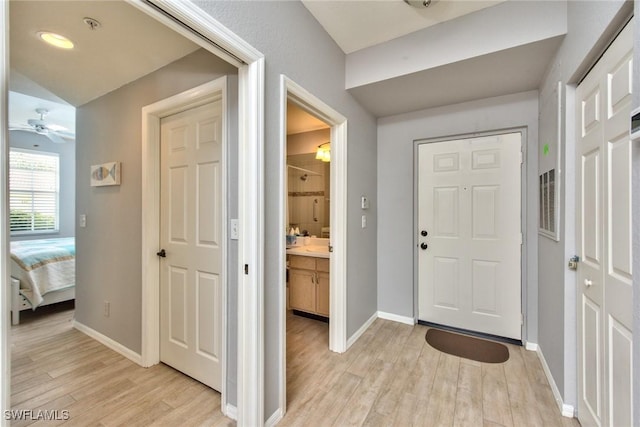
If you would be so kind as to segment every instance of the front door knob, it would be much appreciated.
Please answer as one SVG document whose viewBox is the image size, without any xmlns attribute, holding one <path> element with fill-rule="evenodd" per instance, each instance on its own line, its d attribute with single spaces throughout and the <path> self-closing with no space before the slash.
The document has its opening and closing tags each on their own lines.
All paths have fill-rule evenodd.
<svg viewBox="0 0 640 427">
<path fill-rule="evenodd" d="M 422 250 L 426 250 L 428 247 L 427 243 L 424 243 L 424 242 L 420 244 L 420 246 Z"/>
</svg>

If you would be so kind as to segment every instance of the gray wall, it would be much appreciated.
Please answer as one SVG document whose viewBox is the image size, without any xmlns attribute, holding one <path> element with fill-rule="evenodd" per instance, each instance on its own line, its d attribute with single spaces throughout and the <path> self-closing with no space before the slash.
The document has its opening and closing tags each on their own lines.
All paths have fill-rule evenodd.
<svg viewBox="0 0 640 427">
<path fill-rule="evenodd" d="M 10 147 L 26 149 L 59 154 L 60 168 L 59 209 L 59 233 L 55 234 L 46 234 L 23 236 L 12 236 L 10 240 L 27 240 L 40 238 L 59 237 L 73 237 L 75 233 L 75 196 L 76 192 L 75 169 L 76 164 L 75 153 L 75 142 L 71 141 L 64 144 L 56 144 L 44 136 L 32 132 L 12 131 L 9 134 L 9 141 Z"/>
<path fill-rule="evenodd" d="M 568 2 L 568 32 L 548 70 L 540 88 L 540 148 L 547 142 L 552 148 L 548 156 L 539 151 L 539 174 L 556 166 L 558 153 L 562 156 L 562 176 L 560 200 L 561 217 L 560 226 L 560 240 L 556 241 L 541 236 L 539 240 L 539 308 L 538 343 L 565 404 L 576 405 L 577 382 L 576 377 L 576 307 L 575 274 L 565 268 L 568 258 L 576 253 L 575 240 L 575 190 L 574 134 L 573 129 L 575 109 L 573 93 L 576 84 L 596 60 L 631 12 L 631 3 L 619 1 L 591 1 L 587 2 Z M 560 124 L 562 137 L 561 150 L 554 150 L 553 142 L 557 133 L 557 114 L 556 89 L 558 81 L 563 83 L 563 120 Z"/>
<path fill-rule="evenodd" d="M 140 79 L 82 106 L 77 109 L 77 193 L 76 214 L 87 214 L 87 227 L 76 229 L 77 259 L 76 319 L 81 323 L 105 335 L 137 353 L 141 351 L 141 196 L 142 187 L 141 166 L 141 108 L 147 105 L 228 74 L 236 74 L 237 70 L 207 52 L 199 50 Z M 89 187 L 89 166 L 108 161 L 122 161 L 121 185 L 108 187 Z M 111 301 L 111 317 L 103 317 L 103 301 Z"/>
<path fill-rule="evenodd" d="M 278 363 L 278 357 L 282 343 L 278 335 L 278 320 L 283 310 L 280 296 L 284 289 L 284 283 L 278 283 L 278 254 L 284 251 L 284 231 L 278 217 L 281 208 L 277 196 L 282 190 L 278 185 L 280 173 L 278 166 L 285 157 L 279 146 L 280 108 L 279 103 L 280 75 L 284 74 L 348 118 L 348 167 L 347 244 L 348 262 L 347 285 L 347 337 L 352 336 L 377 310 L 376 281 L 376 233 L 377 204 L 374 196 L 376 192 L 376 121 L 345 90 L 345 55 L 300 2 L 282 1 L 235 1 L 231 2 L 197 1 L 197 5 L 264 54 L 266 58 L 265 92 L 265 210 L 265 313 L 265 419 L 269 418 L 278 407 L 278 391 L 281 374 Z M 371 197 L 371 207 L 368 211 L 368 228 L 360 228 L 360 214 L 359 202 L 361 194 Z"/>
<path fill-rule="evenodd" d="M 523 141 L 528 171 L 527 184 L 531 190 L 522 194 L 526 199 L 526 214 L 529 219 L 525 236 L 527 255 L 526 265 L 531 266 L 526 272 L 528 287 L 525 297 L 527 304 L 527 324 L 526 339 L 535 342 L 537 338 L 537 225 L 537 161 L 538 131 L 538 91 L 532 91 L 382 118 L 378 122 L 378 253 L 378 310 L 410 318 L 418 314 L 414 312 L 414 162 L 414 140 L 441 137 L 519 127 L 527 127 L 527 140 Z"/>
</svg>

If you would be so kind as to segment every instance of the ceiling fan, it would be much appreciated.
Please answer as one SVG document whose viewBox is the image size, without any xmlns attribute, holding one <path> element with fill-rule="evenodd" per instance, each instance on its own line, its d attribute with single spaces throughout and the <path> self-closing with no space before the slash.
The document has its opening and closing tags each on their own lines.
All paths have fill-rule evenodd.
<svg viewBox="0 0 640 427">
<path fill-rule="evenodd" d="M 11 124 L 8 130 L 15 130 L 33 132 L 45 136 L 55 143 L 65 143 L 68 139 L 72 140 L 75 139 L 75 134 L 63 126 L 46 122 L 44 119 L 49 111 L 44 108 L 36 108 L 36 113 L 40 115 L 40 119 L 28 119 L 27 125 L 18 124 L 18 125 Z"/>
</svg>

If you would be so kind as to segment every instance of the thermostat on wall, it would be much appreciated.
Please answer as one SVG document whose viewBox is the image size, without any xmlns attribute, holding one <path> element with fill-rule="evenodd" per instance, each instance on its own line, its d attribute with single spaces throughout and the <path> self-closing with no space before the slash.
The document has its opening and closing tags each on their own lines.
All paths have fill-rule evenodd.
<svg viewBox="0 0 640 427">
<path fill-rule="evenodd" d="M 633 140 L 640 139 L 640 107 L 638 107 L 631 112 L 630 138 Z"/>
</svg>

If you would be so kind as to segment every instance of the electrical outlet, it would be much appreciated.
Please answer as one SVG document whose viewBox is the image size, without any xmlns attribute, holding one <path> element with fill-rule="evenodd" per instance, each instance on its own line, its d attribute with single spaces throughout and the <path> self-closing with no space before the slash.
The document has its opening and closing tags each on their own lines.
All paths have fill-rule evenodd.
<svg viewBox="0 0 640 427">
<path fill-rule="evenodd" d="M 79 218 L 79 225 L 81 228 L 85 228 L 86 226 L 87 221 L 86 214 L 81 214 Z"/>
<path fill-rule="evenodd" d="M 110 317 L 110 302 L 108 301 L 104 301 L 104 308 L 103 306 L 104 312 L 104 317 Z"/>
</svg>

